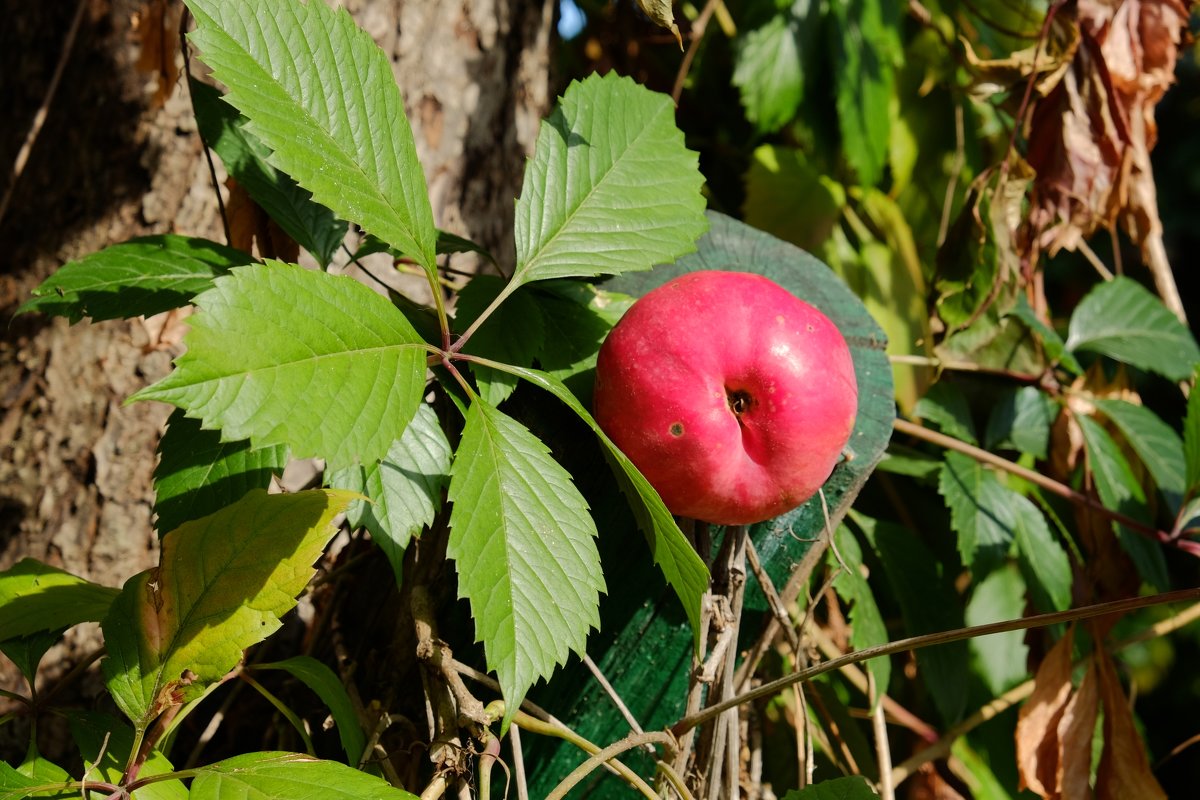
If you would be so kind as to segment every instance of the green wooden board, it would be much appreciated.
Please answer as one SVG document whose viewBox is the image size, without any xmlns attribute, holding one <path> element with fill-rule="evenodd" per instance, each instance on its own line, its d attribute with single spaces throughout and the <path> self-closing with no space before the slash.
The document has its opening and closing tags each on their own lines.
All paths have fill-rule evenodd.
<svg viewBox="0 0 1200 800">
<path fill-rule="evenodd" d="M 685 272 L 716 269 L 764 274 L 821 310 L 837 324 L 851 347 L 859 388 L 859 412 L 850 444 L 855 458 L 838 466 L 823 488 L 834 525 L 841 519 L 887 447 L 895 414 L 891 370 L 884 352 L 886 337 L 855 295 L 825 264 L 804 251 L 724 215 L 709 212 L 710 230 L 698 243 L 697 252 L 649 272 L 628 274 L 606 282 L 606 288 L 637 296 Z M 679 718 L 683 708 L 691 659 L 691 635 L 682 609 L 652 563 L 646 544 L 620 499 L 610 495 L 592 501 L 600 533 L 600 548 L 609 589 L 601 604 L 602 629 L 589 639 L 588 652 L 645 730 L 667 727 Z M 605 692 L 584 666 L 574 661 L 533 694 L 533 699 L 589 740 L 603 746 L 625 737 L 631 730 Z M 819 497 L 780 517 L 751 527 L 751 536 L 772 581 L 780 588 L 823 530 L 824 517 Z M 523 740 L 531 797 L 542 797 L 587 756 L 572 746 L 526 734 Z M 602 800 L 630 797 L 631 788 L 600 769 L 571 796 Z M 767 621 L 766 599 L 750 574 L 742 630 L 749 641 Z M 622 759 L 644 776 L 653 775 L 653 766 L 644 755 L 628 754 Z"/>
</svg>

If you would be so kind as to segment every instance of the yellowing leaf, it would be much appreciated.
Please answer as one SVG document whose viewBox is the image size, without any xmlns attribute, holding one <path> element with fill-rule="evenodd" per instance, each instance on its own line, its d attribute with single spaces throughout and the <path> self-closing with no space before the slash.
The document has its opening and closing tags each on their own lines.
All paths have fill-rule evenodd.
<svg viewBox="0 0 1200 800">
<path fill-rule="evenodd" d="M 295 605 L 295 599 L 314 573 L 313 564 L 336 529 L 330 523 L 356 496 L 345 491 L 312 491 L 275 496 L 255 489 L 238 502 L 204 518 L 183 525 L 164 538 L 159 567 L 140 573 L 127 581 L 102 624 L 109 655 L 103 664 L 107 685 L 118 705 L 142 731 L 161 711 L 199 696 L 205 687 L 236 667 L 244 649 L 266 638 L 280 626 L 279 618 Z"/>
</svg>

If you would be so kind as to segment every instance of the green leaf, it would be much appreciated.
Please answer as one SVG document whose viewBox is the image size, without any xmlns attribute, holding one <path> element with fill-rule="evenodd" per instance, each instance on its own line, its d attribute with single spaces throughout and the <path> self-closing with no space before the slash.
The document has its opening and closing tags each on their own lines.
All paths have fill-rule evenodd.
<svg viewBox="0 0 1200 800">
<path fill-rule="evenodd" d="M 1189 493 L 1195 494 L 1200 485 L 1200 391 L 1196 391 L 1200 385 L 1200 371 L 1193 379 L 1191 391 L 1189 395 L 1186 414 L 1183 425 L 1184 454 L 1186 465 L 1186 486 Z"/>
<path fill-rule="evenodd" d="M 763 134 L 777 130 L 794 118 L 805 95 L 805 66 L 813 64 L 812 51 L 820 41 L 820 3 L 809 0 L 796 0 L 789 8 L 774 16 L 765 24 L 737 38 L 732 82 L 739 90 L 746 117 Z"/>
<path fill-rule="evenodd" d="M 545 336 L 545 323 L 539 304 L 527 293 L 515 293 L 499 306 L 474 333 L 462 352 L 524 367 L 531 367 L 535 356 L 542 348 Z M 505 282 L 497 276 L 477 275 L 460 292 L 457 299 L 455 320 L 457 328 L 465 330 L 505 288 Z M 517 383 L 516 376 L 472 363 L 471 369 L 477 380 L 481 397 L 490 405 L 497 406 L 512 393 Z"/>
<path fill-rule="evenodd" d="M 833 582 L 833 587 L 841 599 L 851 605 L 849 619 L 851 626 L 850 644 L 856 650 L 886 643 L 888 639 L 887 630 L 872 591 L 863 572 L 862 551 L 856 538 L 846 526 L 838 526 L 836 537 L 836 551 L 831 548 L 826 560 L 831 569 L 846 568 L 839 571 Z M 888 690 L 891 672 L 891 661 L 888 656 L 869 660 L 865 665 L 874 678 L 877 689 L 876 704 Z"/>
<path fill-rule="evenodd" d="M 1089 464 L 1101 503 L 1107 508 L 1118 511 L 1134 518 L 1145 517 L 1145 496 L 1139 483 L 1119 447 L 1099 423 L 1087 416 L 1076 416 L 1082 431 Z M 1119 542 L 1132 559 L 1142 579 L 1160 591 L 1166 591 L 1170 584 L 1165 559 L 1158 543 L 1130 530 L 1124 525 L 1113 522 Z"/>
<path fill-rule="evenodd" d="M 960 389 L 955 385 L 946 381 L 941 381 L 931 386 L 926 395 L 917 402 L 913 412 L 915 416 L 935 423 L 945 434 L 974 445 L 978 442 L 972 417 L 965 397 Z"/>
<path fill-rule="evenodd" d="M 189 88 L 199 132 L 205 143 L 219 155 L 227 171 L 260 207 L 295 241 L 315 256 L 323 268 L 327 266 L 345 238 L 348 226 L 345 221 L 337 219 L 329 209 L 313 201 L 311 193 L 299 187 L 291 177 L 277 170 L 269 163 L 270 149 L 247 129 L 247 120 L 222 99 L 221 92 L 214 87 L 189 77 Z"/>
<path fill-rule="evenodd" d="M 30 797 L 38 797 L 49 796 L 57 798 L 78 798 L 78 791 L 64 791 L 50 795 L 35 794 L 30 791 L 34 787 L 53 782 L 37 780 L 23 775 L 5 761 L 0 760 L 0 800 L 26 800 Z"/>
<path fill-rule="evenodd" d="M 1042 612 L 1064 611 L 1071 605 L 1072 572 L 1069 557 L 1061 544 L 1055 539 L 1043 514 L 1033 502 L 1018 493 L 1005 489 L 1007 496 L 1006 504 L 1003 508 L 1010 520 L 1017 546 L 1018 562 L 1037 609 Z"/>
<path fill-rule="evenodd" d="M 102 663 L 107 685 L 117 704 L 142 732 L 161 711 L 199 696 L 207 685 L 221 678 L 240 661 L 244 649 L 266 638 L 280 626 L 279 617 L 295 605 L 295 599 L 315 572 L 312 565 L 336 530 L 331 521 L 348 506 L 353 497 L 349 492 L 313 491 L 274 495 L 255 489 L 238 502 L 200 520 L 188 522 L 163 539 L 159 568 L 143 572 L 128 580 L 102 623 L 108 656 Z"/>
<path fill-rule="evenodd" d="M 848 776 L 820 782 L 801 789 L 791 790 L 784 796 L 783 800 L 876 800 L 879 796 L 874 790 L 866 779 L 860 776 Z"/>
<path fill-rule="evenodd" d="M 836 108 L 842 136 L 842 147 L 846 159 L 862 185 L 871 186 L 881 181 L 886 160 L 890 129 L 890 108 L 895 80 L 892 49 L 888 44 L 894 39 L 898 13 L 895 4 L 886 0 L 831 0 L 829 5 L 834 26 Z"/>
<path fill-rule="evenodd" d="M 598 288 L 592 284 L 571 280 L 541 282 L 533 289 L 546 326 L 542 350 L 537 357 L 538 364 L 549 374 L 562 381 L 580 401 L 589 406 L 594 386 L 594 370 L 599 349 L 610 330 L 634 301 L 632 297 Z"/>
<path fill-rule="evenodd" d="M 850 518 L 863 531 L 884 567 L 886 577 L 900 606 L 906 632 L 911 636 L 956 629 L 964 626 L 963 606 L 950 578 L 944 575 L 936 558 L 914 533 L 898 526 L 866 517 L 851 510 Z M 968 644 L 962 640 L 916 651 L 918 671 L 944 720 L 950 724 L 960 717 L 965 705 L 969 670 Z"/>
<path fill-rule="evenodd" d="M 1083 369 L 1074 355 L 1067 348 L 1066 344 L 1056 331 L 1044 323 L 1036 314 L 1030 306 L 1027 300 L 1022 293 L 1017 299 L 1015 306 L 1008 312 L 1008 316 L 1015 317 L 1040 337 L 1043 349 L 1047 358 L 1052 363 L 1059 363 L 1065 368 L 1077 375 L 1083 374 Z"/>
<path fill-rule="evenodd" d="M 1150 409 L 1121 400 L 1100 398 L 1095 401 L 1097 407 L 1119 430 L 1126 441 L 1149 471 L 1159 489 L 1167 498 L 1172 509 L 1177 510 L 1186 489 L 1187 470 L 1183 441 L 1177 433 Z"/>
<path fill-rule="evenodd" d="M 771 145 L 762 145 L 755 149 L 746 178 L 746 197 L 742 214 L 747 223 L 807 250 L 816 250 L 826 242 L 839 220 L 846 203 L 845 191 L 842 186 L 810 166 L 804 152 L 798 149 Z"/>
<path fill-rule="evenodd" d="M 57 631 L 84 622 L 102 620 L 118 594 L 118 590 L 96 584 L 30 558 L 25 558 L 0 574 L 0 642 L 45 631 Z"/>
<path fill-rule="evenodd" d="M 89 778 L 120 785 L 134 742 L 134 732 L 126 723 L 107 713 L 74 709 L 68 717 L 72 737 L 79 748 Z M 189 791 L 179 779 L 155 781 L 134 792 L 134 800 L 186 800 Z M 153 748 L 137 773 L 140 779 L 174 771 L 170 759 Z"/>
<path fill-rule="evenodd" d="M 672 100 L 611 72 L 603 77 L 595 75 L 570 85 L 555 112 L 542 124 L 533 158 L 528 161 L 521 194 L 516 206 L 515 233 L 518 264 L 508 291 L 527 282 L 562 277 L 581 277 L 645 270 L 695 249 L 694 241 L 706 228 L 697 155 L 685 148 L 683 135 L 675 125 Z"/>
<path fill-rule="evenodd" d="M 1200 359 L 1200 349 L 1187 327 L 1165 307 L 1158 298 L 1134 280 L 1123 276 L 1096 286 L 1081 302 L 1072 314 L 1066 346 L 1069 350 L 1097 352 L 1138 368 L 1158 373 L 1171 380 L 1180 381 L 1191 377 Z"/>
<path fill-rule="evenodd" d="M 282 670 L 304 683 L 321 699 L 330 710 L 349 764 L 358 765 L 361 759 L 367 742 L 348 692 L 336 674 L 325 664 L 309 656 L 299 655 L 277 662 L 253 665 L 255 670 Z"/>
<path fill-rule="evenodd" d="M 330 9 L 325 3 L 291 0 L 187 0 L 198 26 L 190 35 L 215 77 L 229 88 L 225 99 L 247 117 L 246 129 L 272 151 L 269 162 L 313 193 L 313 200 L 409 254 L 434 278 L 436 235 L 425 180 L 390 61 L 365 31 L 358 29 L 347 11 Z"/>
<path fill-rule="evenodd" d="M 442 492 L 449 479 L 451 447 L 433 409 L 422 403 L 410 424 L 381 461 L 366 467 L 355 465 L 327 474 L 329 487 L 349 490 L 364 495 L 369 501 L 356 500 L 347 511 L 347 520 L 352 527 L 364 527 L 387 556 L 397 580 L 401 580 L 404 553 L 413 537 L 433 522 L 442 502 Z"/>
<path fill-rule="evenodd" d="M 154 473 L 156 524 L 161 537 L 185 522 L 205 516 L 238 500 L 251 490 L 268 488 L 273 475 L 281 475 L 287 461 L 287 448 L 281 444 L 253 450 L 248 440 L 223 442 L 219 431 L 203 430 L 199 421 L 187 418 L 182 411 L 176 410 L 168 420 L 166 430 L 158 446 L 160 461 Z"/>
<path fill-rule="evenodd" d="M 678 526 L 658 494 L 632 463 L 603 432 L 591 415 L 563 383 L 547 373 L 532 369 L 508 368 L 511 372 L 557 397 L 576 413 L 596 434 L 604 448 L 622 491 L 629 500 L 639 527 L 646 534 L 655 561 L 682 603 L 695 635 L 699 637 L 701 602 L 709 584 L 709 574 L 707 568 Z"/>
<path fill-rule="evenodd" d="M 319 760 L 303 754 L 274 752 L 262 752 L 237 756 L 197 769 L 188 800 L 296 800 L 300 798 L 319 798 L 323 800 L 419 800 L 416 796 L 402 789 L 392 786 L 382 779 L 337 762 Z"/>
<path fill-rule="evenodd" d="M 983 679 L 992 695 L 997 696 L 1026 679 L 1028 672 L 1026 661 L 1028 653 L 1023 631 L 1011 631 L 1003 633 L 969 639 L 976 671 Z M 965 611 L 965 623 L 971 626 L 1003 621 L 1023 617 L 1025 610 L 1025 585 L 1020 573 L 1014 568 L 1008 567 L 994 571 L 976 585 Z"/>
<path fill-rule="evenodd" d="M 1048 456 L 1047 448 L 1051 427 L 1057 411 L 1057 403 L 1037 387 L 1026 386 L 1002 390 L 995 399 L 986 429 L 985 440 L 987 449 L 1013 449 L 1042 460 Z"/>
<path fill-rule="evenodd" d="M 39 664 L 49 649 L 57 643 L 65 628 L 55 630 L 43 631 L 0 641 L 0 650 L 18 669 L 33 686 Z"/>
<path fill-rule="evenodd" d="M 1010 495 L 991 472 L 973 458 L 957 452 L 947 452 L 939 482 L 939 492 L 943 497 L 950 512 L 953 529 L 958 533 L 958 549 L 965 565 L 979 577 L 996 567 L 1006 556 L 1011 546 L 1014 534 L 1005 509 Z"/>
<path fill-rule="evenodd" d="M 505 728 L 530 686 L 565 662 L 571 650 L 583 654 L 589 630 L 599 625 L 598 602 L 604 583 L 595 542 L 596 530 L 584 499 L 565 470 L 550 456 L 548 448 L 521 424 L 479 400 L 471 405 L 451 472 L 449 497 L 453 503 L 446 554 L 456 561 L 460 596 L 470 601 L 478 640 L 483 642 L 489 669 L 496 673 L 507 705 Z"/>
<path fill-rule="evenodd" d="M 105 248 L 63 266 L 33 291 L 33 296 L 18 309 L 18 314 L 33 311 L 66 317 L 72 324 L 88 316 L 94 321 L 148 316 L 190 304 L 194 296 L 211 287 L 214 278 L 234 267 L 255 263 L 248 254 L 203 239 L 167 234 L 138 238 Z"/>
<path fill-rule="evenodd" d="M 236 269 L 196 300 L 200 311 L 189 319 L 191 328 L 184 340 L 189 350 L 176 361 L 176 369 L 163 380 L 135 394 L 130 400 L 158 400 L 178 405 L 208 428 L 219 428 L 226 440 L 249 439 L 255 448 L 286 444 L 295 458 L 324 457 L 332 468 L 378 459 L 401 434 L 419 405 L 425 382 L 425 352 L 413 327 L 387 300 L 356 281 L 275 261 L 260 267 Z"/>
</svg>

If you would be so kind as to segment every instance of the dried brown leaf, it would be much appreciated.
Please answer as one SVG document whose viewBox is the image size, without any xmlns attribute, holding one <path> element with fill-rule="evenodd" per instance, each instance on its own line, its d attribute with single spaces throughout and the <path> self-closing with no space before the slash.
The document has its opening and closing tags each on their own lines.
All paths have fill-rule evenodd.
<svg viewBox="0 0 1200 800">
<path fill-rule="evenodd" d="M 1096 656 L 1099 691 L 1105 711 L 1103 726 L 1104 744 L 1096 779 L 1096 800 L 1127 800 L 1132 797 L 1141 800 L 1166 800 L 1167 796 L 1151 771 L 1143 743 L 1136 730 L 1131 710 L 1116 673 L 1115 666 L 1107 652 L 1100 650 Z"/>
<path fill-rule="evenodd" d="M 299 245 L 284 232 L 249 195 L 242 186 L 231 177 L 226 179 L 226 185 L 229 189 L 229 197 L 226 203 L 226 216 L 228 220 L 231 246 L 252 254 L 256 253 L 261 258 L 275 258 L 288 262 L 295 262 L 299 254 Z"/>
<path fill-rule="evenodd" d="M 1021 789 L 1027 788 L 1043 798 L 1055 798 L 1060 749 L 1058 728 L 1072 691 L 1071 677 L 1073 649 L 1073 628 L 1069 630 L 1050 650 L 1036 672 L 1033 692 L 1020 711 L 1016 732 L 1017 759 Z"/>
<path fill-rule="evenodd" d="M 134 28 L 140 47 L 137 68 L 141 73 L 157 76 L 157 86 L 149 101 L 151 109 L 161 107 L 174 90 L 179 76 L 178 56 L 179 52 L 178 29 L 183 5 L 172 0 L 146 0 L 133 19 Z"/>
<path fill-rule="evenodd" d="M 1093 739 L 1099 704 L 1097 669 L 1093 661 L 1086 673 L 1078 689 L 1072 696 L 1065 709 L 1057 729 L 1059 745 L 1059 760 L 1056 778 L 1056 796 L 1073 800 L 1090 800 L 1092 793 L 1090 783 Z"/>
</svg>

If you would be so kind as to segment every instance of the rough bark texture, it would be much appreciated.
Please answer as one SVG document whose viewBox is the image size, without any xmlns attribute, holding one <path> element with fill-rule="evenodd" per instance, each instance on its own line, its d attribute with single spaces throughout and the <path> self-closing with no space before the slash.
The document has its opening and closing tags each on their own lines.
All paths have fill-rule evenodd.
<svg viewBox="0 0 1200 800">
<path fill-rule="evenodd" d="M 32 288 L 66 261 L 132 236 L 170 231 L 221 239 L 221 224 L 186 92 L 178 83 L 161 107 L 151 107 L 156 77 L 136 68 L 151 2 L 87 0 L 88 10 L 60 86 L 0 228 L 7 274 L 0 274 L 0 534 L 0 570 L 29 555 L 113 587 L 153 563 L 157 555 L 152 513 L 155 447 L 169 409 L 155 404 L 121 405 L 130 392 L 164 375 L 177 348 L 178 325 L 162 333 L 160 320 L 76 325 L 30 315 L 7 322 Z M 447 3 L 395 0 L 348 0 L 344 4 L 392 57 L 428 180 L 437 225 L 488 246 L 503 264 L 512 264 L 512 210 L 527 157 L 550 101 L 548 62 L 553 3 L 486 0 Z M 16 3 L 0 27 L 0 94 L 10 103 L 9 122 L 0 133 L 0 168 L 7 173 L 44 98 L 75 3 Z M 75 632 L 45 660 L 49 680 L 99 642 L 95 629 Z M 17 689 L 19 677 L 0 665 L 0 686 Z"/>
</svg>

